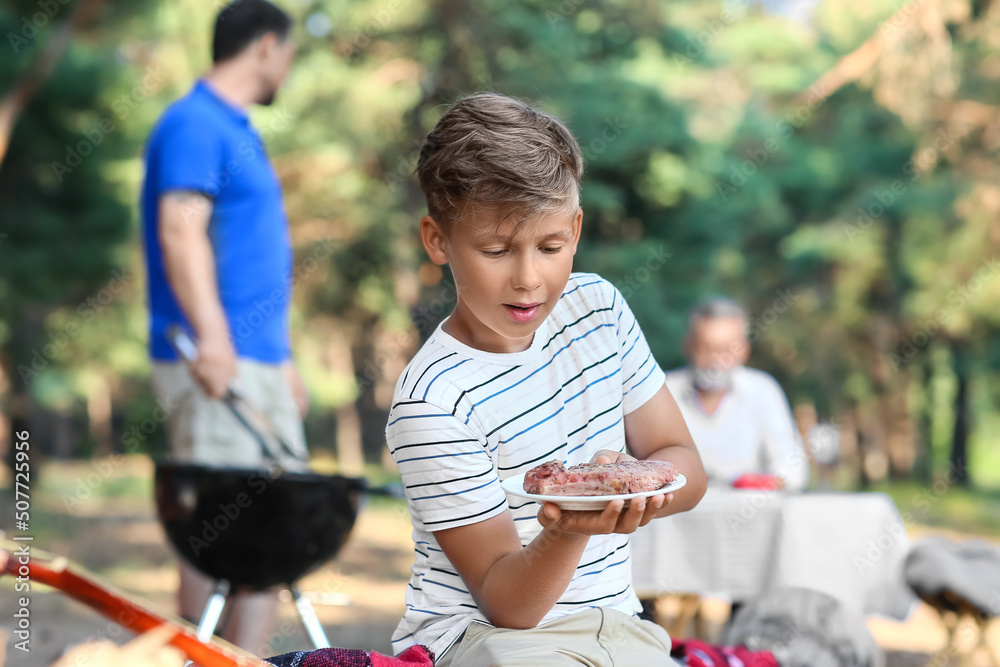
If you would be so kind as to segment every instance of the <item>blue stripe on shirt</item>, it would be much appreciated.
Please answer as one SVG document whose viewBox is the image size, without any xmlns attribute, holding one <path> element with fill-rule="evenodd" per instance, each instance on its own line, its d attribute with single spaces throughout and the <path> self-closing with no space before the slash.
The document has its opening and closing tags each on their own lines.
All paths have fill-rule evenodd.
<svg viewBox="0 0 1000 667">
<path fill-rule="evenodd" d="M 576 394 L 575 394 L 564 401 L 564 405 L 568 404 L 571 401 L 583 394 L 588 388 L 597 383 L 608 379 L 618 374 L 621 370 L 620 368 L 607 375 L 600 378 L 594 380 L 589 383 L 581 390 Z"/>
<path fill-rule="evenodd" d="M 584 287 L 602 282 L 604 280 L 598 280 L 586 283 L 577 286 L 571 290 L 562 293 L 560 297 L 561 298 L 573 293 L 582 287 Z"/>
<path fill-rule="evenodd" d="M 475 487 L 452 493 L 446 493 L 429 496 L 419 497 L 413 497 L 412 501 L 425 500 L 450 496 L 455 496 L 481 489 L 488 486 L 494 482 L 492 480 L 479 486 Z"/>
<path fill-rule="evenodd" d="M 387 427 L 392 425 L 401 420 L 408 419 L 426 418 L 443 417 L 449 417 L 453 415 L 446 413 L 434 413 L 436 414 L 431 414 L 411 415 L 398 417 L 387 424 Z"/>
<path fill-rule="evenodd" d="M 523 379 L 474 403 L 468 412 L 465 420 L 465 424 L 469 423 L 473 410 L 480 405 L 489 400 L 512 389 L 525 382 L 535 375 L 541 372 L 555 362 L 556 357 L 571 346 L 575 342 L 583 339 L 598 330 L 607 327 L 611 327 L 611 324 L 601 324 L 588 331 L 584 334 L 578 337 L 571 339 L 565 346 L 554 353 L 548 361 Z"/>
<path fill-rule="evenodd" d="M 629 562 L 629 558 L 627 557 L 620 561 L 606 565 L 604 568 L 590 572 L 584 573 L 577 576 L 582 577 L 599 574 L 613 567 L 624 564 Z"/>
<path fill-rule="evenodd" d="M 561 407 L 552 414 L 510 437 L 509 439 L 500 441 L 498 444 L 508 444 L 516 438 L 530 431 L 544 423 L 552 419 L 564 411 L 565 407 Z"/>
<path fill-rule="evenodd" d="M 397 464 L 415 461 L 443 458 L 480 454 L 482 452 L 475 451 L 470 452 L 463 452 L 448 454 L 432 455 L 430 456 L 418 457 L 407 459 L 401 459 L 397 460 Z"/>
<path fill-rule="evenodd" d="M 628 390 L 623 392 L 623 397 L 636 388 L 645 382 L 653 373 L 657 367 L 655 363 L 654 363 L 649 371 L 644 378 L 634 385 Z"/>
<path fill-rule="evenodd" d="M 631 346 L 628 351 L 624 353 L 621 358 L 622 363 L 624 363 L 625 359 L 631 351 L 632 351 L 639 340 L 638 336 L 633 342 Z"/>
<path fill-rule="evenodd" d="M 570 454 L 584 446 L 586 443 L 598 435 L 614 427 L 623 421 L 621 417 L 618 420 L 611 424 L 597 431 L 588 437 L 582 442 L 578 445 L 568 450 L 567 454 Z"/>
<path fill-rule="evenodd" d="M 460 593 L 469 594 L 469 591 L 462 588 L 449 585 L 434 581 L 424 577 L 423 582 L 425 584 L 432 584 L 448 589 L 453 590 Z"/>
<path fill-rule="evenodd" d="M 436 375 L 427 385 L 422 399 L 426 400 L 429 391 L 434 382 L 443 374 L 471 360 L 467 358 L 460 362 L 450 367 L 443 370 Z"/>
</svg>

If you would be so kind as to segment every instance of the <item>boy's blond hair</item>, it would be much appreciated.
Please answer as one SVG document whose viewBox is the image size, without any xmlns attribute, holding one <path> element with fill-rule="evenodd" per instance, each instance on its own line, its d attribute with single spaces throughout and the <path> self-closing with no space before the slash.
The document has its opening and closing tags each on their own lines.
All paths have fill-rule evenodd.
<svg viewBox="0 0 1000 667">
<path fill-rule="evenodd" d="M 416 172 L 427 201 L 429 215 L 446 229 L 458 218 L 479 204 L 500 213 L 500 221 L 512 217 L 519 223 L 534 215 L 569 210 L 578 206 L 580 181 L 583 173 L 582 153 L 574 136 L 559 119 L 535 109 L 520 101 L 495 93 L 479 93 L 464 98 L 453 105 L 441 118 L 422 146 Z"/>
</svg>

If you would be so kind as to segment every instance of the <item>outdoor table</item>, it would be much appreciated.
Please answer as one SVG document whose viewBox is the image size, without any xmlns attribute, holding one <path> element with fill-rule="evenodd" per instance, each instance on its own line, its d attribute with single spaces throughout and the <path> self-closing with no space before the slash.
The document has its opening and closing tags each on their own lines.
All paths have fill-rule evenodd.
<svg viewBox="0 0 1000 667">
<path fill-rule="evenodd" d="M 902 519 L 890 497 L 879 493 L 790 493 L 770 491 L 711 488 L 694 510 L 657 520 L 638 530 L 632 537 L 634 587 L 640 598 L 654 598 L 665 594 L 686 593 L 743 602 L 776 587 L 804 587 L 828 593 L 856 613 L 905 620 L 917 601 L 903 579 L 903 562 L 911 546 Z"/>
</svg>

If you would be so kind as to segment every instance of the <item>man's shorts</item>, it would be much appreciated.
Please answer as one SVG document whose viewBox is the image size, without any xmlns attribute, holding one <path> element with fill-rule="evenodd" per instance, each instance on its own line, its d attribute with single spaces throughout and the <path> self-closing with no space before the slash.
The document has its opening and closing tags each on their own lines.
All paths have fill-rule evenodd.
<svg viewBox="0 0 1000 667">
<path fill-rule="evenodd" d="M 264 459 L 259 443 L 231 412 L 223 401 L 209 398 L 194 381 L 186 364 L 179 362 L 154 362 L 152 374 L 154 393 L 168 414 L 167 431 L 172 459 L 179 462 L 195 463 L 216 467 L 262 467 Z M 237 384 L 249 402 L 268 419 L 277 433 L 292 450 L 305 455 L 306 450 L 303 428 L 295 399 L 281 366 L 240 358 L 237 363 Z"/>
<path fill-rule="evenodd" d="M 437 667 L 541 667 L 579 665 L 594 667 L 669 667 L 678 665 L 670 657 L 671 640 L 666 630 L 654 623 L 633 617 L 613 609 L 596 608 L 564 616 L 532 629 L 509 629 L 495 628 L 480 622 L 473 622 L 456 645 L 452 646 L 437 663 Z"/>
</svg>

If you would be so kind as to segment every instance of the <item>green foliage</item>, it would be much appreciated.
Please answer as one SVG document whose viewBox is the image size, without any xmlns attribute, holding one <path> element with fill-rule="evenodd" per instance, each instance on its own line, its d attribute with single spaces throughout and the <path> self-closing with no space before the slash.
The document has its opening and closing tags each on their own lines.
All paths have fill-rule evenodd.
<svg viewBox="0 0 1000 667">
<path fill-rule="evenodd" d="M 968 120 L 997 102 L 996 8 L 942 11 L 942 32 L 932 34 L 905 13 L 880 28 L 900 8 L 893 2 L 823 2 L 805 22 L 777 15 L 756 4 L 722 2 L 427 0 L 416 2 L 313 0 L 294 4 L 298 60 L 274 107 L 252 112 L 283 182 L 297 258 L 293 343 L 314 397 L 313 430 L 329 427 L 331 413 L 357 400 L 367 440 L 380 438 L 379 414 L 399 370 L 447 308 L 450 288 L 426 262 L 415 233 L 424 202 L 411 176 L 420 141 L 449 103 L 474 90 L 493 90 L 525 99 L 566 120 L 587 156 L 582 194 L 585 230 L 576 268 L 601 273 L 625 292 L 664 368 L 685 363 L 680 348 L 689 308 L 706 295 L 724 293 L 744 302 L 750 314 L 754 364 L 776 375 L 795 403 L 813 403 L 820 416 L 860 433 L 860 460 L 887 451 L 893 474 L 909 474 L 914 452 L 943 467 L 955 422 L 956 348 L 972 370 L 973 477 L 995 485 L 987 431 L 996 419 L 997 398 L 988 379 L 999 369 L 1000 280 L 986 270 L 998 243 L 995 128 Z M 115 7 L 79 36 L 17 126 L 0 180 L 0 310 L 0 343 L 8 376 L 54 333 L 80 319 L 77 307 L 105 287 L 117 265 L 141 275 L 136 220 L 141 146 L 157 116 L 208 66 L 208 37 L 217 4 L 188 0 L 127 11 Z M 79 402 L 101 380 L 113 388 L 117 412 L 135 420 L 152 408 L 144 387 L 144 317 L 141 279 L 137 279 L 52 359 L 36 400 Z M 881 33 L 887 44 L 862 73 L 829 90 L 815 84 L 848 54 Z M 116 127 L 60 184 L 51 166 L 106 116 Z M 43 34 L 18 55 L 0 49 L 0 85 L 9 86 L 43 45 Z M 34 6 L 26 2 L 0 16 L 6 33 Z M 906 433 L 909 454 L 893 444 L 892 433 Z"/>
</svg>

